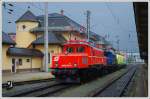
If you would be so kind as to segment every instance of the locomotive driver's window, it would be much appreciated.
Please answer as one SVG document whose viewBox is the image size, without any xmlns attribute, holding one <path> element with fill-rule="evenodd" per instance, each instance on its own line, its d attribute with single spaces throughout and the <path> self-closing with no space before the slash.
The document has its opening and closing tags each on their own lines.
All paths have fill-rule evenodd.
<svg viewBox="0 0 150 99">
<path fill-rule="evenodd" d="M 72 53 L 73 52 L 73 48 L 71 47 L 69 47 L 65 50 L 69 53 Z"/>
<path fill-rule="evenodd" d="M 78 47 L 77 49 L 77 53 L 78 51 L 80 53 L 85 51 L 85 48 L 83 47 Z"/>
</svg>

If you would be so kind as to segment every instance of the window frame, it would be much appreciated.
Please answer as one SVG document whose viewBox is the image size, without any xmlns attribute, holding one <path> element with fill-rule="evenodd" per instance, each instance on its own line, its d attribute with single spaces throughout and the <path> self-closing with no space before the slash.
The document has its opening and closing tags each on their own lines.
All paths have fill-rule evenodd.
<svg viewBox="0 0 150 99">
<path fill-rule="evenodd" d="M 26 25 L 22 25 L 22 29 L 25 30 L 26 29 Z"/>
<path fill-rule="evenodd" d="M 26 62 L 30 62 L 30 59 L 28 58 L 27 57 Z"/>
<path fill-rule="evenodd" d="M 74 47 L 67 47 L 66 50 L 67 53 L 74 53 L 75 52 Z M 68 52 L 68 48 L 72 48 L 72 51 L 70 52 Z"/>
<path fill-rule="evenodd" d="M 23 64 L 23 62 L 21 58 L 18 59 L 18 64 L 21 65 Z"/>
<path fill-rule="evenodd" d="M 78 53 L 84 53 L 85 51 L 85 47 L 84 46 L 80 46 L 76 48 L 76 52 Z M 79 48 L 83 48 L 83 51 L 81 52 L 82 51 L 79 52 Z"/>
</svg>

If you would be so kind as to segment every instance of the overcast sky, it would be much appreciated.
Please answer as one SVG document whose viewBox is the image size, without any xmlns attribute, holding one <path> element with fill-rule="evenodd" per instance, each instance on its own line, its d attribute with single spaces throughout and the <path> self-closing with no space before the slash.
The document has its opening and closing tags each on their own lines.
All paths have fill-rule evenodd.
<svg viewBox="0 0 150 99">
<path fill-rule="evenodd" d="M 134 15 L 133 6 L 131 2 L 117 2 L 113 3 L 109 2 L 105 3 L 106 2 L 98 2 L 88 3 L 84 2 L 74 3 L 55 3 L 49 2 L 49 4 L 48 9 L 49 13 L 60 13 L 61 8 L 62 9 L 64 10 L 64 14 L 75 21 L 82 25 L 86 26 L 86 16 L 85 14 L 86 10 L 90 10 L 91 12 L 91 21 L 90 19 L 91 26 L 91 30 L 96 33 L 102 36 L 106 36 L 107 34 L 107 40 L 112 42 L 113 45 L 116 49 L 117 47 L 117 43 L 115 42 L 119 39 L 120 40 L 119 47 L 120 50 L 124 50 L 137 52 L 139 51 L 138 48 L 137 36 L 135 24 Z M 2 12 L 3 14 L 3 21 L 2 28 L 4 32 L 16 32 L 16 28 L 15 21 L 23 14 L 27 11 L 29 5 L 30 7 L 31 13 L 32 11 L 35 15 L 39 15 L 44 14 L 44 3 L 35 3 L 37 2 L 31 3 L 17 3 L 13 2 L 15 3 L 10 3 L 14 5 L 13 7 L 6 4 L 5 8 L 4 10 L 4 6 Z M 14 10 L 12 14 L 8 14 L 8 9 L 12 9 Z M 11 21 L 12 23 L 10 24 L 7 22 Z"/>
</svg>

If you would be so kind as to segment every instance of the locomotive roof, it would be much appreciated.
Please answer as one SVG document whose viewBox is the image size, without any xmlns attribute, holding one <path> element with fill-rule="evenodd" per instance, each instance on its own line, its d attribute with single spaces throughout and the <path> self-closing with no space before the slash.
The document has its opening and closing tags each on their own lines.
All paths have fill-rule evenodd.
<svg viewBox="0 0 150 99">
<path fill-rule="evenodd" d="M 81 45 L 87 45 L 94 48 L 98 50 L 104 50 L 102 48 L 98 48 L 96 47 L 90 42 L 84 41 L 76 40 L 74 41 L 70 41 L 64 44 L 65 45 L 80 44 Z"/>
</svg>

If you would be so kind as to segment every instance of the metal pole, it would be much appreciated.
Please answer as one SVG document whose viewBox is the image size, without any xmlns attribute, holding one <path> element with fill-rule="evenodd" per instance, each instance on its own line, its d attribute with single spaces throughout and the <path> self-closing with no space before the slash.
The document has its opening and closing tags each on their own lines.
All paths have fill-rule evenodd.
<svg viewBox="0 0 150 99">
<path fill-rule="evenodd" d="M 45 49 L 45 54 L 44 52 L 45 56 L 44 54 L 45 60 L 45 65 L 44 63 L 45 67 L 44 65 L 44 71 L 47 72 L 48 72 L 48 2 L 45 2 L 45 34 L 44 32 L 45 39 L 45 43 L 44 41 L 45 45 L 44 43 Z"/>
<path fill-rule="evenodd" d="M 89 43 L 90 33 L 90 12 L 91 11 L 87 10 L 87 39 Z"/>
<path fill-rule="evenodd" d="M 119 44 L 120 40 L 118 38 L 117 42 L 118 52 L 119 50 Z"/>
</svg>

